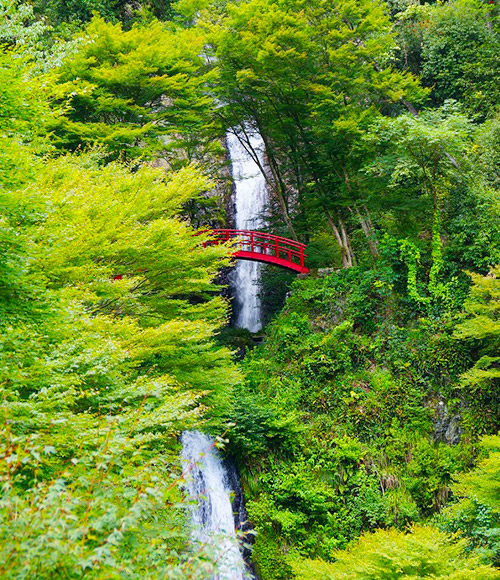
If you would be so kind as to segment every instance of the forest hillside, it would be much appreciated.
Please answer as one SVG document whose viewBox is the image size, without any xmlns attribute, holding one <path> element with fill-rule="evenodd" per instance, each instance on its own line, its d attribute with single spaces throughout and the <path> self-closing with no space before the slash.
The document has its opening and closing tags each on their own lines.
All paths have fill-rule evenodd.
<svg viewBox="0 0 500 580">
<path fill-rule="evenodd" d="M 144 0 L 0 0 L 0 578 L 35 580 L 97 579 L 300 580 L 500 580 L 500 10 L 497 0 Z M 254 227 L 307 245 L 308 276 L 265 265 L 253 286 L 260 319 L 257 333 L 234 321 L 242 300 L 235 289 L 232 245 L 214 244 L 211 229 L 235 227 L 235 162 L 229 147 L 234 141 L 256 166 L 267 196 Z M 221 563 L 220 540 L 194 543 L 181 454 L 181 433 L 198 430 L 212 435 L 221 455 L 239 475 L 246 523 L 238 533 L 248 569 L 228 573 Z"/>
</svg>

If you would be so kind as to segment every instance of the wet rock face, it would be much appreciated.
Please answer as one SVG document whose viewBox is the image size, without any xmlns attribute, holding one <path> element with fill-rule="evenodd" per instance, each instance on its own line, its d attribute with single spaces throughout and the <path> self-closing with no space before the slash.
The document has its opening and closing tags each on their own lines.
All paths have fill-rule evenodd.
<svg viewBox="0 0 500 580">
<path fill-rule="evenodd" d="M 246 510 L 244 497 L 240 482 L 240 478 L 235 464 L 233 460 L 229 458 L 225 458 L 224 463 L 230 487 L 233 493 L 232 504 L 235 525 L 235 529 L 240 531 L 245 534 L 244 538 L 245 544 L 249 545 L 253 544 L 254 536 L 252 533 L 244 533 L 253 531 L 253 527 L 248 518 L 248 514 Z M 252 555 L 251 548 L 245 546 L 241 547 L 243 557 L 248 573 L 244 580 L 258 580 L 257 575 L 252 560 Z"/>
<path fill-rule="evenodd" d="M 235 198 L 236 188 L 235 182 L 232 175 L 232 170 L 231 159 L 228 150 L 228 143 L 226 138 L 224 144 L 226 151 L 226 163 L 224 171 L 224 176 L 227 183 L 230 183 L 230 187 L 226 187 L 223 198 L 224 207 L 226 216 L 226 227 L 234 229 L 236 228 L 236 202 Z"/>
<path fill-rule="evenodd" d="M 444 401 L 438 401 L 433 407 L 435 411 L 435 415 L 433 420 L 434 426 L 434 440 L 437 442 L 443 442 L 451 445 L 459 443 L 463 430 L 461 426 L 461 415 L 456 412 L 451 412 Z"/>
</svg>

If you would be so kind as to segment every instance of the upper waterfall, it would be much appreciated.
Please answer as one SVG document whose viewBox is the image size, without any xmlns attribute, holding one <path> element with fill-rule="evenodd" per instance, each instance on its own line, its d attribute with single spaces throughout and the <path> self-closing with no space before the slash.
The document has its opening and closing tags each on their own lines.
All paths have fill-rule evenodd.
<svg viewBox="0 0 500 580">
<path fill-rule="evenodd" d="M 259 163 L 254 159 L 241 143 L 236 132 L 227 132 L 227 146 L 231 162 L 234 186 L 235 222 L 236 229 L 258 230 L 264 226 L 263 216 L 267 201 L 266 179 L 260 167 L 264 167 L 265 148 L 261 135 L 246 126 L 245 133 L 249 139 L 250 146 L 257 156 Z M 237 263 L 231 279 L 235 292 L 235 325 L 240 328 L 245 328 L 252 332 L 258 332 L 262 327 L 262 315 L 261 302 L 259 294 L 262 264 L 242 260 Z"/>
</svg>

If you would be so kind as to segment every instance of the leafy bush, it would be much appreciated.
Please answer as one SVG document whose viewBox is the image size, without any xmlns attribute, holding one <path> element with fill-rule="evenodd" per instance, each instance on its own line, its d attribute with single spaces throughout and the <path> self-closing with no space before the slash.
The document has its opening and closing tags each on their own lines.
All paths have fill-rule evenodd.
<svg viewBox="0 0 500 580">
<path fill-rule="evenodd" d="M 292 560 L 292 566 L 297 580 L 369 580 L 422 579 L 426 578 L 438 580 L 491 580 L 500 578 L 500 571 L 479 563 L 478 559 L 464 556 L 464 543 L 455 543 L 451 537 L 431 527 L 416 527 L 406 534 L 395 530 L 379 531 L 373 534 L 367 534 L 363 536 L 347 550 L 335 554 L 337 561 L 333 564 L 322 561 L 306 560 Z"/>
<path fill-rule="evenodd" d="M 488 436 L 481 440 L 482 457 L 475 468 L 468 472 L 457 475 L 451 488 L 457 501 L 446 509 L 438 521 L 442 528 L 457 534 L 468 541 L 468 550 L 478 553 L 485 561 L 494 563 L 498 566 L 500 560 L 500 436 Z"/>
</svg>

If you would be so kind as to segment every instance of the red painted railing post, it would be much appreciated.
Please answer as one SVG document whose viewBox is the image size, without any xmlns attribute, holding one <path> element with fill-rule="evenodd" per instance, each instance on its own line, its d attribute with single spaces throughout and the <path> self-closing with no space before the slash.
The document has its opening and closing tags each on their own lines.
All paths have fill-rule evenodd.
<svg viewBox="0 0 500 580">
<path fill-rule="evenodd" d="M 302 245 L 300 248 L 300 264 L 303 268 L 304 264 L 304 250 Z"/>
<path fill-rule="evenodd" d="M 276 237 L 275 244 L 275 254 L 278 259 L 279 257 L 279 241 Z"/>
<path fill-rule="evenodd" d="M 250 234 L 251 250 L 252 254 L 254 251 L 254 234 L 252 231 Z"/>
</svg>

